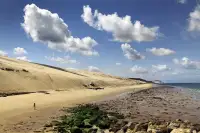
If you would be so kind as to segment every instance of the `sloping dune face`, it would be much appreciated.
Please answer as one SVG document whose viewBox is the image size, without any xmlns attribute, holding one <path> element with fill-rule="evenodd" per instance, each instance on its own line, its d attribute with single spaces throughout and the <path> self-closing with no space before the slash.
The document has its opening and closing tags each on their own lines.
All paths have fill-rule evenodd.
<svg viewBox="0 0 200 133">
<path fill-rule="evenodd" d="M 143 83 L 142 81 L 123 79 L 124 78 L 115 77 L 101 73 L 94 72 L 90 72 L 78 70 L 70 70 L 70 71 L 50 66 L 37 64 L 18 60 L 13 59 L 6 57 L 0 57 L 0 93 L 9 92 L 29 92 L 44 91 L 59 90 L 82 89 L 87 89 L 87 87 L 86 86 L 92 82 L 93 83 L 97 86 L 101 87 L 112 86 L 118 86 L 133 85 Z"/>
</svg>

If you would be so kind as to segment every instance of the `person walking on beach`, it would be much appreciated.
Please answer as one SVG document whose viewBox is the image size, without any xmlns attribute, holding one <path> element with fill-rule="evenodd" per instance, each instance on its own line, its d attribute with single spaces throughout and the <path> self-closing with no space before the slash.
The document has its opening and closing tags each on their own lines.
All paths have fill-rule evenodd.
<svg viewBox="0 0 200 133">
<path fill-rule="evenodd" d="M 34 103 L 33 106 L 34 110 L 36 110 L 36 103 Z"/>
</svg>

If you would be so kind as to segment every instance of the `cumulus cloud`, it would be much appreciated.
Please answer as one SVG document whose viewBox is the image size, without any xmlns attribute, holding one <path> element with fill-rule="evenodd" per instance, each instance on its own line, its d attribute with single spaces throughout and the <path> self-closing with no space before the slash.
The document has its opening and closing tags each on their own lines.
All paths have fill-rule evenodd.
<svg viewBox="0 0 200 133">
<path fill-rule="evenodd" d="M 157 56 L 165 56 L 170 55 L 175 53 L 175 51 L 169 49 L 163 48 L 154 48 L 156 47 L 150 49 L 146 49 L 147 52 L 151 52 L 153 54 Z"/>
<path fill-rule="evenodd" d="M 30 60 L 25 56 L 19 56 L 21 57 L 16 57 L 16 59 L 24 61 L 26 61 L 30 62 Z"/>
<path fill-rule="evenodd" d="M 187 0 L 177 0 L 178 3 L 183 4 L 187 3 Z"/>
<path fill-rule="evenodd" d="M 142 55 L 137 51 L 130 46 L 132 45 L 130 45 L 126 43 L 127 44 L 123 44 L 122 43 L 121 48 L 124 54 L 124 56 L 130 60 L 138 60 L 143 59 L 146 57 Z"/>
<path fill-rule="evenodd" d="M 188 59 L 190 58 L 184 57 L 181 59 L 180 60 L 175 58 L 174 60 L 173 58 L 173 62 L 178 65 L 180 65 L 185 68 L 188 69 L 200 69 L 200 61 L 195 61 Z"/>
<path fill-rule="evenodd" d="M 51 61 L 57 62 L 63 64 L 72 64 L 79 63 L 75 60 L 70 58 L 72 57 L 68 56 L 63 57 L 65 58 L 57 57 L 51 57 L 45 56 L 45 58 Z"/>
<path fill-rule="evenodd" d="M 13 49 L 13 53 L 16 55 L 20 55 L 27 54 L 27 52 L 24 48 L 18 47 Z"/>
<path fill-rule="evenodd" d="M 100 69 L 98 67 L 92 66 L 88 66 L 88 71 L 95 72 L 100 72 Z"/>
<path fill-rule="evenodd" d="M 189 14 L 189 18 L 188 23 L 189 21 L 188 31 L 192 32 L 193 31 L 199 32 L 200 30 L 200 6 L 198 5 L 195 9 L 194 11 Z"/>
<path fill-rule="evenodd" d="M 93 49 L 93 47 L 97 45 L 96 41 L 90 37 L 85 37 L 81 39 L 80 38 L 76 38 L 72 36 L 67 24 L 65 23 L 63 19 L 58 16 L 58 14 L 54 13 L 51 12 L 45 9 L 41 9 L 34 4 L 29 4 L 25 6 L 24 11 L 25 15 L 24 16 L 24 21 L 21 25 L 27 34 L 32 38 L 34 42 L 41 42 L 48 45 L 49 48 L 54 49 L 59 51 L 63 51 L 67 52 L 67 51 L 80 53 L 81 54 L 90 56 L 93 55 L 98 55 L 98 52 Z"/>
<path fill-rule="evenodd" d="M 8 54 L 6 51 L 0 50 L 0 56 L 7 56 Z"/>
<path fill-rule="evenodd" d="M 134 65 L 131 69 L 131 72 L 138 74 L 147 74 L 148 72 L 149 71 L 145 68 L 135 65 L 135 67 Z"/>
<path fill-rule="evenodd" d="M 116 65 L 119 66 L 122 64 L 118 62 L 117 61 Z"/>
<path fill-rule="evenodd" d="M 166 65 L 162 65 L 158 64 L 160 65 L 152 65 L 153 72 L 167 71 L 171 70 L 171 68 L 170 68 Z"/>
<path fill-rule="evenodd" d="M 90 5 L 85 5 L 87 6 L 83 6 L 83 13 L 81 16 L 84 22 L 88 24 L 90 26 L 94 28 L 99 30 L 103 30 L 107 32 L 111 33 L 115 41 L 125 42 L 138 41 L 136 42 L 148 41 L 152 41 L 154 40 L 160 35 L 158 26 L 151 27 L 147 27 L 142 24 L 141 23 L 141 22 L 137 20 L 133 23 L 131 20 L 131 16 L 127 15 L 124 17 L 119 17 L 117 13 L 111 14 L 106 15 L 106 14 L 99 13 L 96 9 L 94 13 L 92 13 L 92 9 L 88 6 Z"/>
</svg>

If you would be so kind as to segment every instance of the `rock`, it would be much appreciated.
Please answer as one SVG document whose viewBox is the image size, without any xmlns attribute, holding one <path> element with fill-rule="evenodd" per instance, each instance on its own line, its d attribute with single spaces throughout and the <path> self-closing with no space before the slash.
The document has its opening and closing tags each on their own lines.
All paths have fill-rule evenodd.
<svg viewBox="0 0 200 133">
<path fill-rule="evenodd" d="M 104 131 L 100 129 L 99 130 L 98 128 L 97 133 L 104 133 Z"/>
<path fill-rule="evenodd" d="M 44 132 L 44 128 L 40 128 L 36 130 L 35 129 L 34 133 L 43 133 Z"/>
<path fill-rule="evenodd" d="M 122 129 L 116 132 L 117 133 L 125 133 L 127 132 L 123 132 L 125 131 Z"/>
<path fill-rule="evenodd" d="M 188 124 L 191 123 L 187 120 L 185 120 L 184 123 Z"/>
<path fill-rule="evenodd" d="M 180 127 L 180 123 L 172 122 L 171 122 L 168 127 L 169 128 L 173 129 L 178 128 Z"/>
<path fill-rule="evenodd" d="M 182 123 L 184 122 L 180 119 L 176 119 L 175 122 L 178 123 Z"/>
<path fill-rule="evenodd" d="M 82 130 L 79 128 L 75 126 L 76 127 L 72 127 L 71 131 L 70 129 L 71 133 L 82 133 Z"/>
<path fill-rule="evenodd" d="M 126 126 L 130 129 L 134 129 L 136 124 L 131 122 L 129 122 Z"/>
<path fill-rule="evenodd" d="M 193 130 L 192 133 L 197 133 L 197 131 L 195 130 Z"/>
<path fill-rule="evenodd" d="M 113 132 L 108 131 L 110 130 L 105 130 L 104 133 L 115 133 Z"/>
<path fill-rule="evenodd" d="M 187 129 L 177 128 L 178 129 L 174 129 L 170 132 L 173 133 L 191 133 L 193 131 L 191 129 Z"/>
<path fill-rule="evenodd" d="M 187 124 L 185 123 L 181 123 L 180 126 L 180 128 L 187 128 Z"/>
<path fill-rule="evenodd" d="M 5 68 L 6 71 L 14 71 L 14 69 L 12 68 Z"/>
<path fill-rule="evenodd" d="M 84 123 L 84 127 L 87 128 L 91 128 L 92 126 L 90 123 L 90 119 L 86 119 L 82 122 Z"/>
<path fill-rule="evenodd" d="M 56 131 L 55 128 L 51 127 L 50 128 L 46 128 L 45 131 L 45 133 L 50 133 Z"/>
<path fill-rule="evenodd" d="M 134 132 L 137 133 L 148 133 L 145 131 L 136 131 L 138 132 Z"/>
<path fill-rule="evenodd" d="M 135 133 L 134 130 L 128 129 L 126 133 Z"/>
<path fill-rule="evenodd" d="M 91 129 L 90 130 L 89 128 L 88 133 L 97 133 L 98 129 L 94 128 L 96 129 L 93 128 Z"/>
<path fill-rule="evenodd" d="M 151 124 L 151 126 L 149 123 L 148 127 L 147 132 L 154 133 L 166 133 L 171 132 L 171 129 L 168 128 L 167 125 L 155 125 Z"/>
<path fill-rule="evenodd" d="M 54 120 L 50 123 L 54 126 L 57 126 L 61 123 L 58 121 Z"/>
<path fill-rule="evenodd" d="M 48 123 L 43 126 L 45 127 L 53 127 L 52 123 Z"/>
<path fill-rule="evenodd" d="M 24 72 L 30 72 L 28 70 L 24 69 L 21 70 Z"/>
<path fill-rule="evenodd" d="M 113 121 L 117 121 L 118 120 L 117 117 L 113 116 L 108 114 L 109 115 L 107 115 L 110 120 Z"/>
<path fill-rule="evenodd" d="M 118 121 L 116 124 L 112 125 L 110 129 L 108 130 L 114 132 L 115 132 L 115 133 L 120 130 L 124 130 L 122 131 L 126 130 L 125 127 L 127 123 L 127 121 Z M 123 127 L 124 127 L 124 128 L 123 129 Z"/>
<path fill-rule="evenodd" d="M 99 121 L 97 126 L 102 129 L 108 129 L 110 126 L 110 121 L 106 120 L 102 121 L 104 120 L 101 120 Z"/>
<path fill-rule="evenodd" d="M 143 124 L 140 123 L 138 124 L 136 124 L 134 130 L 134 132 L 141 131 L 147 131 L 148 127 L 148 124 L 146 123 L 141 123 Z"/>
<path fill-rule="evenodd" d="M 128 128 L 128 126 L 126 124 L 124 127 L 123 126 L 121 130 L 123 130 L 123 132 L 126 132 Z"/>
<path fill-rule="evenodd" d="M 92 82 L 91 81 L 90 86 L 94 86 L 93 87 L 96 85 Z"/>
<path fill-rule="evenodd" d="M 200 124 L 193 124 L 193 126 L 191 126 L 193 130 L 197 130 L 195 131 L 200 132 Z"/>
</svg>

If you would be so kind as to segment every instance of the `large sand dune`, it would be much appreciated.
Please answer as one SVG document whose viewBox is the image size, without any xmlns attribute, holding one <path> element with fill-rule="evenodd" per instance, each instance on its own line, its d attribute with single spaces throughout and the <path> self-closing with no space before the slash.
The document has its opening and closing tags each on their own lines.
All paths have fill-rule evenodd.
<svg viewBox="0 0 200 133">
<path fill-rule="evenodd" d="M 115 86 L 132 85 L 138 83 L 143 83 L 142 81 L 130 80 L 103 74 L 103 73 L 94 72 L 90 72 L 78 70 L 67 70 L 56 68 L 52 68 L 47 66 L 26 62 L 8 58 L 6 57 L 0 57 L 0 93 L 3 92 L 33 92 L 38 91 L 59 90 L 80 89 L 85 89 L 84 85 L 86 85 L 92 82 L 96 84 L 101 87 L 111 86 Z"/>
</svg>

